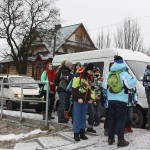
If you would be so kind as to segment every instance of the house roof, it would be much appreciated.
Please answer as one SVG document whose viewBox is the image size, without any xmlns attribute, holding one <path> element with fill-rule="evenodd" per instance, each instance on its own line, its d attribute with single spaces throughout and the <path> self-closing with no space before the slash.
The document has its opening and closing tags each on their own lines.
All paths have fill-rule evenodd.
<svg viewBox="0 0 150 150">
<path fill-rule="evenodd" d="M 82 26 L 85 31 L 86 31 L 82 23 L 77 24 L 68 26 L 62 27 L 61 28 L 57 30 L 56 35 L 56 40 L 55 49 L 55 53 L 65 42 L 66 44 L 66 42 L 73 33 L 77 30 L 79 26 Z M 54 30 L 51 30 L 49 33 L 48 37 L 41 34 L 40 37 L 42 39 L 42 43 L 46 46 L 47 50 L 47 53 L 40 52 L 35 56 L 31 57 L 30 56 L 28 60 L 34 61 L 37 57 L 38 56 L 40 56 L 42 60 L 46 60 L 53 57 L 54 43 Z M 13 61 L 11 57 L 9 56 L 7 57 L 1 61 L 1 63 L 10 62 L 12 62 Z M 93 47 L 94 47 L 94 45 L 88 34 L 87 33 L 87 37 L 88 37 L 90 42 Z M 40 30 L 42 29 L 38 29 L 38 32 L 41 33 Z M 47 32 L 46 30 L 43 32 Z"/>
<path fill-rule="evenodd" d="M 60 46 L 66 42 L 66 41 L 70 36 L 71 35 L 72 35 L 75 30 L 82 24 L 80 23 L 81 24 L 77 24 L 68 26 L 62 27 L 56 31 L 52 30 L 51 30 L 50 34 L 52 35 L 49 35 L 49 39 L 46 37 L 42 35 L 41 36 L 42 42 L 46 47 L 50 53 L 52 53 L 54 49 L 54 32 L 56 32 L 55 35 L 56 33 L 56 40 L 55 47 L 55 51 L 57 51 L 59 47 L 62 47 Z M 39 31 L 40 33 L 40 30 Z"/>
</svg>

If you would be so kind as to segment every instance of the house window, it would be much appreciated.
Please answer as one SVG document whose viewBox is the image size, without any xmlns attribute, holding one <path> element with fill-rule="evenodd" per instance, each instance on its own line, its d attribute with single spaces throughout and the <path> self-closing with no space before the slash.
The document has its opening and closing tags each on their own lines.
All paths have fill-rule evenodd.
<svg viewBox="0 0 150 150">
<path fill-rule="evenodd" d="M 79 42 L 83 42 L 83 35 L 78 33 L 77 33 L 75 37 L 75 40 Z"/>
</svg>

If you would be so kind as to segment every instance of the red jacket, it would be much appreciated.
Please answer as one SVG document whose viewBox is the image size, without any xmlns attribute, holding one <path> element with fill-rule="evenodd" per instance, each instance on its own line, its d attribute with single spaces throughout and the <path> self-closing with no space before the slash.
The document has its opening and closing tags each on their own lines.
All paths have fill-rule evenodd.
<svg viewBox="0 0 150 150">
<path fill-rule="evenodd" d="M 51 70 L 46 70 L 46 71 L 48 78 L 49 82 L 53 82 L 55 77 L 56 73 L 54 70 L 50 71 Z M 55 87 L 53 83 L 51 86 L 50 84 L 50 90 L 54 92 L 55 92 Z"/>
</svg>

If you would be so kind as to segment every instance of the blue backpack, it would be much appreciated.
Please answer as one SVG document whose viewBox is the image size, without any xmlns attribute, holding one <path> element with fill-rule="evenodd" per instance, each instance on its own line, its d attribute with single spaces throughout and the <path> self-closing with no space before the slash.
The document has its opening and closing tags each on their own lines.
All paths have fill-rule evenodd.
<svg viewBox="0 0 150 150">
<path fill-rule="evenodd" d="M 66 88 L 67 93 L 68 92 L 71 92 L 72 85 L 73 79 L 72 77 L 72 79 L 68 84 Z"/>
</svg>

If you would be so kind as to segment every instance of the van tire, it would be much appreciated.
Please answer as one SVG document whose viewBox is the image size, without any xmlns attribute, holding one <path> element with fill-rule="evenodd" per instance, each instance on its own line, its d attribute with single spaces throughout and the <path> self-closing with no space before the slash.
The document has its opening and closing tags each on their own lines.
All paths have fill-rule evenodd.
<svg viewBox="0 0 150 150">
<path fill-rule="evenodd" d="M 142 108 L 138 105 L 134 108 L 133 115 L 133 127 L 138 128 L 145 128 L 146 124 L 146 116 Z"/>
<path fill-rule="evenodd" d="M 11 101 L 7 101 L 6 106 L 8 111 L 9 110 L 14 110 L 13 102 Z"/>
<path fill-rule="evenodd" d="M 35 111 L 39 114 L 41 114 L 43 110 L 42 111 L 41 104 L 40 106 L 39 104 L 35 106 Z"/>
</svg>

